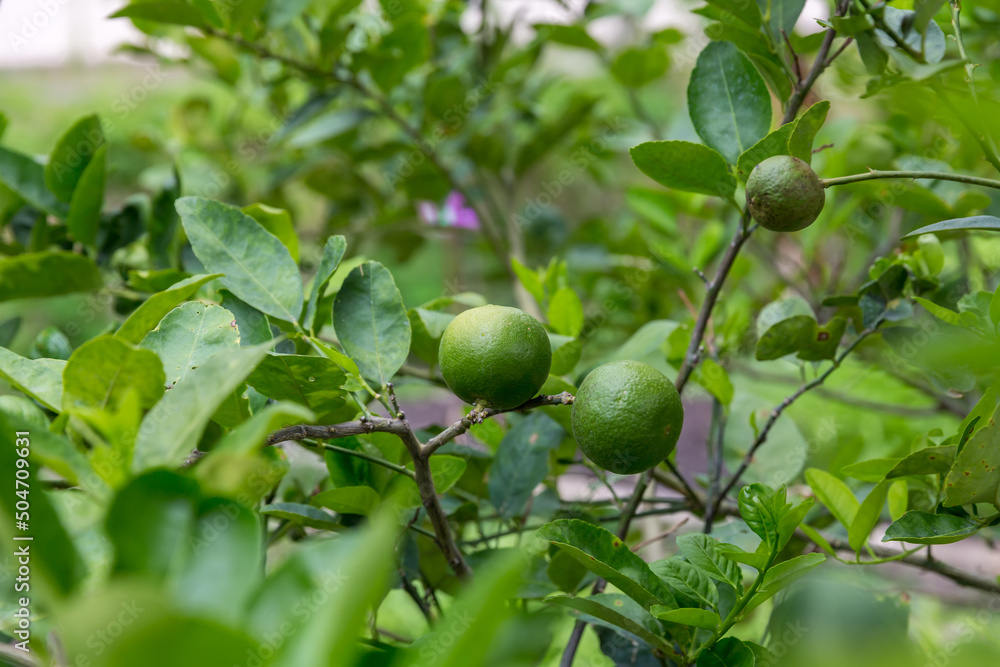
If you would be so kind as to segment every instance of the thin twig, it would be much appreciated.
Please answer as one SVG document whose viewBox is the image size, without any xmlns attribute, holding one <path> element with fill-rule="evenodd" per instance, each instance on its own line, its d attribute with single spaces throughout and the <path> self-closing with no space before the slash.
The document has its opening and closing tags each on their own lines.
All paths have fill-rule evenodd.
<svg viewBox="0 0 1000 667">
<path fill-rule="evenodd" d="M 923 179 L 952 181 L 996 189 L 1000 189 L 1000 180 L 989 179 L 958 173 L 923 171 L 907 171 L 901 170 L 891 171 L 871 170 L 864 173 L 826 179 L 821 179 L 820 183 L 826 188 L 833 186 L 878 179 Z"/>
<path fill-rule="evenodd" d="M 632 549 L 633 552 L 637 552 L 645 547 L 655 543 L 673 534 L 689 521 L 689 517 L 685 517 L 671 527 L 667 530 L 653 537 L 636 544 Z"/>
</svg>

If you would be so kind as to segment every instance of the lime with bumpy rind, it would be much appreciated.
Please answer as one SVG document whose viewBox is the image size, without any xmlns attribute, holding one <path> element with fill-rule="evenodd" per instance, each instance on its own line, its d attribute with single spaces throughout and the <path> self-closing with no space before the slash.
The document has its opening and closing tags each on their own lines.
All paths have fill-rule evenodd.
<svg viewBox="0 0 1000 667">
<path fill-rule="evenodd" d="M 479 404 L 498 409 L 509 409 L 519 406 L 535 396 L 548 377 L 551 364 L 551 346 L 544 328 L 536 319 L 516 308 L 488 305 L 467 310 L 457 316 L 448 326 L 442 336 L 439 349 L 440 370 L 447 385 L 456 396 L 471 404 Z"/>
<path fill-rule="evenodd" d="M 804 229 L 814 222 L 824 207 L 825 199 L 824 187 L 816 174 L 806 162 L 793 156 L 780 155 L 765 159 L 752 170 L 746 185 L 746 196 L 748 208 L 754 219 L 763 227 L 771 231 L 790 232 Z"/>
<path fill-rule="evenodd" d="M 656 466 L 668 456 L 676 446 L 683 424 L 684 410 L 676 388 L 663 373 L 645 363 L 634 361 L 616 361 L 599 366 L 589 373 L 579 388 L 572 409 L 572 422 L 574 435 L 584 454 L 599 467 L 617 474 L 635 474 Z"/>
</svg>

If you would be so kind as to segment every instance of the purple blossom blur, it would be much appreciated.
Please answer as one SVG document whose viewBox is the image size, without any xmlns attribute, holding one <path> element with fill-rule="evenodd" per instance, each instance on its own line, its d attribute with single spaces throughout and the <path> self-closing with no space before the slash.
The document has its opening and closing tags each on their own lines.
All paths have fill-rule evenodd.
<svg viewBox="0 0 1000 667">
<path fill-rule="evenodd" d="M 456 191 L 451 191 L 440 208 L 433 202 L 422 200 L 416 202 L 417 213 L 423 221 L 430 225 L 442 227 L 453 227 L 472 230 L 478 230 L 481 226 L 475 211 L 466 205 L 463 195 Z"/>
</svg>

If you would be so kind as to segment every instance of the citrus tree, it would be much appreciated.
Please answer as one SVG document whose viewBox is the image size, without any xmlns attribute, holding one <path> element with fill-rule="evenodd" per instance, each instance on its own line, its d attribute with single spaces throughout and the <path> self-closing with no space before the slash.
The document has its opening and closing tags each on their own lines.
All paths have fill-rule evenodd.
<svg viewBox="0 0 1000 667">
<path fill-rule="evenodd" d="M 12 665 L 472 665 L 593 664 L 725 667 L 897 659 L 907 664 L 955 652 L 906 641 L 906 611 L 891 601 L 855 601 L 848 612 L 882 630 L 845 647 L 837 634 L 789 639 L 785 624 L 808 617 L 799 577 L 840 564 L 857 568 L 895 562 L 986 593 L 1000 593 L 996 579 L 931 556 L 931 546 L 963 541 L 985 548 L 1000 517 L 1000 432 L 996 423 L 998 348 L 996 173 L 996 7 L 922 0 L 910 8 L 837 1 L 812 35 L 798 34 L 803 2 L 712 0 L 699 10 L 705 34 L 648 30 L 643 2 L 589 2 L 574 23 L 536 22 L 528 40 L 482 5 L 474 26 L 464 2 L 155 1 L 131 3 L 114 14 L 146 35 L 130 52 L 209 76 L 231 103 L 224 115 L 206 98 L 183 99 L 171 112 L 170 131 L 145 131 L 127 147 L 109 118 L 88 114 L 64 131 L 45 160 L 0 145 L 0 300 L 53 309 L 58 325 L 24 336 L 31 310 L 1 323 L 0 374 L 12 391 L 0 398 L 3 532 L 15 546 L 4 566 L 3 632 Z M 567 82 L 543 62 L 550 51 L 590 61 L 595 77 Z M 686 115 L 650 103 L 675 75 L 687 78 Z M 415 420 L 428 396 L 465 404 L 459 420 Z M 689 468 L 676 450 L 703 423 L 706 466 Z M 682 514 L 691 525 L 645 537 L 636 519 Z M 591 25 L 610 18 L 627 27 L 627 45 L 596 42 Z M 565 485 L 582 463 L 603 494 L 585 498 Z M 817 91 L 870 115 L 862 128 Z"/>
</svg>

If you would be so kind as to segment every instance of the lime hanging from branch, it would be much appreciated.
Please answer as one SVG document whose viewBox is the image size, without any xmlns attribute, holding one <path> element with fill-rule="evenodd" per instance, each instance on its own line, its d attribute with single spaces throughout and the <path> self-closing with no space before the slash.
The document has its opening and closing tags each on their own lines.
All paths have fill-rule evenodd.
<svg viewBox="0 0 1000 667">
<path fill-rule="evenodd" d="M 781 155 L 768 158 L 761 162 L 752 170 L 746 185 L 746 195 L 749 212 L 758 223 L 766 229 L 778 232 L 792 232 L 804 229 L 814 222 L 824 207 L 825 199 L 824 186 L 809 165 L 801 159 L 792 156 Z"/>
</svg>

